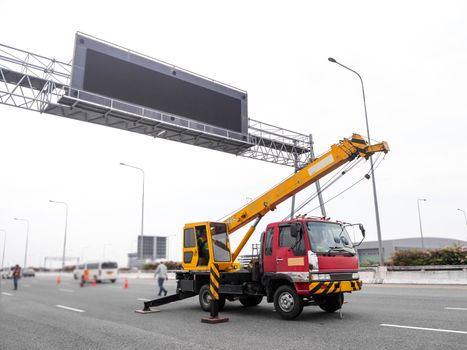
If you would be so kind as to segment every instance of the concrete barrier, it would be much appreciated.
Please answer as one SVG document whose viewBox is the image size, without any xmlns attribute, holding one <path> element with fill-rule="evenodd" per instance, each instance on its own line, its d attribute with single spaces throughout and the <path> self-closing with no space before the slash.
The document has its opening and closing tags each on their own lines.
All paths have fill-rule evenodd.
<svg viewBox="0 0 467 350">
<path fill-rule="evenodd" d="M 373 284 L 450 284 L 467 285 L 467 265 L 450 265 L 446 266 L 405 266 L 399 267 L 391 266 L 362 268 L 359 272 L 361 278 L 364 283 Z M 121 272 L 117 275 L 119 279 L 154 279 L 154 272 L 136 272 Z M 62 274 L 58 272 L 37 272 L 36 276 L 44 276 L 55 277 L 59 275 L 72 279 L 72 273 L 66 273 Z M 169 271 L 167 277 L 171 280 L 175 280 L 175 272 Z"/>
<path fill-rule="evenodd" d="M 364 283 L 375 284 L 379 284 L 383 283 L 392 284 L 452 284 L 467 285 L 467 265 L 452 265 L 448 266 L 415 266 L 393 267 L 386 267 L 362 268 L 359 273 Z"/>
</svg>

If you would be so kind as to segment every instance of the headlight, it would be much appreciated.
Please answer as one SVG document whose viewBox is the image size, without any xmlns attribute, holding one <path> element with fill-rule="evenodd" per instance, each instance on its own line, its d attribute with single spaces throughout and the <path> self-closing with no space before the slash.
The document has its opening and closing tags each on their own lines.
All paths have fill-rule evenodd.
<svg viewBox="0 0 467 350">
<path fill-rule="evenodd" d="M 290 274 L 291 279 L 292 277 L 293 282 L 308 282 L 309 280 L 309 276 L 308 272 L 293 272 L 291 273 Z"/>
<path fill-rule="evenodd" d="M 307 253 L 308 257 L 309 269 L 314 272 L 319 270 L 318 258 L 316 254 L 310 250 Z"/>
<path fill-rule="evenodd" d="M 321 281 L 326 280 L 330 280 L 331 278 L 330 274 L 312 274 L 311 277 L 312 280 L 316 280 Z"/>
<path fill-rule="evenodd" d="M 352 273 L 352 279 L 359 279 L 360 277 L 359 278 L 359 273 Z"/>
</svg>

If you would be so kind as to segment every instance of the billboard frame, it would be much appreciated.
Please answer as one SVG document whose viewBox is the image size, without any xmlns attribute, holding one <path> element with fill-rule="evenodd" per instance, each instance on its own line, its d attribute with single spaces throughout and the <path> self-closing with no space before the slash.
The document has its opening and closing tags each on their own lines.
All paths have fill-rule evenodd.
<svg viewBox="0 0 467 350">
<path fill-rule="evenodd" d="M 246 91 L 231 86 L 143 54 L 119 46 L 77 31 L 75 38 L 75 43 L 72 67 L 70 97 L 78 97 L 73 95 L 77 91 L 81 91 L 80 98 L 93 103 L 99 103 L 104 98 L 120 101 L 125 105 L 129 104 L 157 112 L 174 115 L 180 120 L 186 120 L 205 125 L 202 129 L 214 134 L 225 137 L 227 131 L 248 136 L 248 120 L 247 103 L 248 99 Z M 204 102 L 213 103 L 213 109 L 219 108 L 218 114 L 228 113 L 230 118 L 223 118 L 214 112 L 208 116 L 204 116 L 197 108 L 206 109 L 211 113 L 211 107 L 207 108 L 205 103 L 202 108 L 187 101 L 181 109 L 188 109 L 187 113 L 192 115 L 184 115 L 162 108 L 155 108 L 157 104 L 151 106 L 109 95 L 105 96 L 95 91 L 89 91 L 85 88 L 86 82 L 86 59 L 90 53 L 105 56 L 110 61 L 125 65 L 129 69 L 137 70 L 142 69 L 174 84 L 179 88 L 185 88 L 190 92 L 203 94 Z M 152 90 L 146 89 L 142 86 L 131 86 L 128 90 L 137 89 L 144 94 L 150 94 Z M 171 97 L 180 101 L 180 105 L 184 104 L 184 100 L 167 92 Z M 162 82 L 155 79 L 153 84 L 161 86 Z M 224 101 L 232 103 L 229 107 Z M 105 85 L 106 81 L 98 83 Z M 118 87 L 127 91 L 123 86 Z M 180 123 L 181 127 L 187 123 Z M 242 141 L 248 140 L 245 136 Z M 217 125 L 213 120 L 218 120 Z M 131 76 L 127 79 L 135 78 Z M 210 119 L 210 123 L 205 120 Z"/>
</svg>

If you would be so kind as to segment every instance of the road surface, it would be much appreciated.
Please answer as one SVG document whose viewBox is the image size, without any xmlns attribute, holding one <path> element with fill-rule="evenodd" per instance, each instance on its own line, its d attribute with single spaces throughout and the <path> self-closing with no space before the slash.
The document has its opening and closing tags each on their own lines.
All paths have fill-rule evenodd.
<svg viewBox="0 0 467 350">
<path fill-rule="evenodd" d="M 294 321 L 284 321 L 276 315 L 273 306 L 264 301 L 257 307 L 245 308 L 238 302 L 228 302 L 221 315 L 230 317 L 229 323 L 213 325 L 201 323 L 200 319 L 208 314 L 201 311 L 196 297 L 160 307 L 161 312 L 143 315 L 135 313 L 135 309 L 141 308 L 142 302 L 155 297 L 156 281 L 129 279 L 129 289 L 124 289 L 122 279 L 115 284 L 101 284 L 80 288 L 77 282 L 67 277 L 58 286 L 54 277 L 41 277 L 21 279 L 19 291 L 12 291 L 12 282 L 3 280 L 0 295 L 0 349 L 163 349 L 370 349 L 467 349 L 467 286 L 365 285 L 361 292 L 346 295 L 347 302 L 344 306 L 344 319 L 339 319 L 337 314 L 328 314 L 313 306 L 305 308 L 303 314 Z M 175 291 L 175 281 L 168 281 L 167 287 L 169 294 Z"/>
</svg>

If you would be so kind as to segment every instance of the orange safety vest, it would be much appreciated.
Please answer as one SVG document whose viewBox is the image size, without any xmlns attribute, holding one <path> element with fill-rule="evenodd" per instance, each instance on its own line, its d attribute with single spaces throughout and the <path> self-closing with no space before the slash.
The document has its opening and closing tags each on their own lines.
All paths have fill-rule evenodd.
<svg viewBox="0 0 467 350">
<path fill-rule="evenodd" d="M 21 275 L 21 268 L 15 268 L 13 274 L 13 276 L 19 278 Z"/>
<path fill-rule="evenodd" d="M 84 270 L 83 274 L 85 282 L 86 281 L 88 281 L 89 277 L 89 270 L 85 269 L 87 270 Z"/>
</svg>

